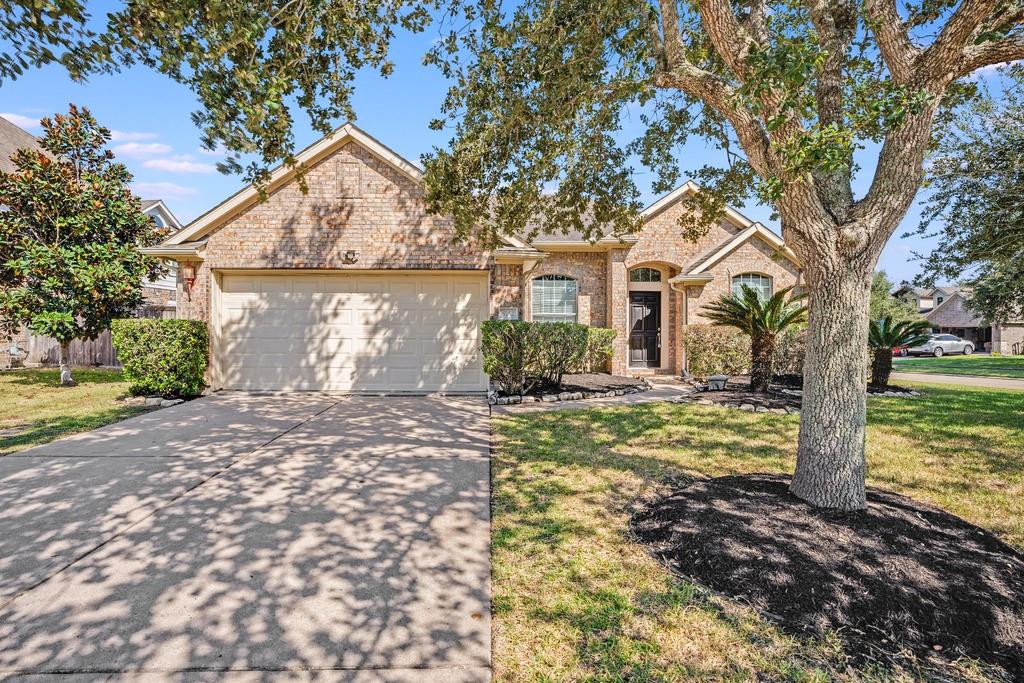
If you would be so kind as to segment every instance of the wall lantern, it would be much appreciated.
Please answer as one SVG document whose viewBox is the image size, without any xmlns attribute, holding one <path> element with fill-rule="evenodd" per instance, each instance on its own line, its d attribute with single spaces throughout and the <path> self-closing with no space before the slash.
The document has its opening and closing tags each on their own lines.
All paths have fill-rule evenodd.
<svg viewBox="0 0 1024 683">
<path fill-rule="evenodd" d="M 180 275 L 183 282 L 184 282 L 186 291 L 190 293 L 190 291 L 196 279 L 196 269 L 194 263 L 186 262 L 180 266 Z"/>
</svg>

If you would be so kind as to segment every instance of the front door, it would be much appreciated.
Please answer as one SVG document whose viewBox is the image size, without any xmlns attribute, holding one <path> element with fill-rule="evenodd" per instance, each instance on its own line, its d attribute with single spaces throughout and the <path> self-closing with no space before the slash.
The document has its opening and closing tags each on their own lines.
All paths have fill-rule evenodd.
<svg viewBox="0 0 1024 683">
<path fill-rule="evenodd" d="M 660 340 L 661 322 L 660 318 L 661 300 L 661 292 L 630 292 L 630 317 L 629 364 L 634 367 L 648 367 L 655 368 L 660 366 Z"/>
</svg>

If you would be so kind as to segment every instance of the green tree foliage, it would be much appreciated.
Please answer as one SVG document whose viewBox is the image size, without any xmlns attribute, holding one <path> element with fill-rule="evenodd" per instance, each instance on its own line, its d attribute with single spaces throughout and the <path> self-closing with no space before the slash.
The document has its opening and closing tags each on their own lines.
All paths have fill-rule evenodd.
<svg viewBox="0 0 1024 683">
<path fill-rule="evenodd" d="M 886 317 L 890 317 L 896 320 L 917 320 L 921 319 L 919 312 L 913 305 L 892 296 L 894 286 L 883 269 L 875 273 L 872 279 L 870 296 L 869 315 L 870 320 L 879 320 Z"/>
<path fill-rule="evenodd" d="M 20 149 L 11 157 L 16 169 L 10 173 L 0 172 L 0 324 L 7 333 L 24 324 L 37 333 L 55 338 L 61 345 L 62 384 L 74 383 L 66 364 L 67 346 L 75 338 L 95 338 L 114 318 L 129 316 L 140 306 L 142 280 L 160 274 L 161 267 L 157 260 L 140 254 L 136 248 L 157 243 L 162 237 L 151 218 L 142 212 L 140 202 L 127 187 L 132 178 L 124 165 L 114 162 L 112 153 L 105 148 L 110 131 L 98 125 L 88 110 L 71 106 L 68 114 L 42 120 L 44 135 L 40 142 L 41 150 Z"/>
<path fill-rule="evenodd" d="M 325 0 L 197 3 L 189 0 L 137 0 L 115 3 L 104 17 L 91 16 L 87 0 L 61 0 L 42 3 L 25 0 L 0 0 L 0 83 L 17 77 L 28 68 L 58 62 L 77 80 L 141 63 L 191 88 L 202 107 L 192 115 L 207 149 L 221 146 L 230 152 L 221 169 L 245 174 L 249 181 L 266 181 L 269 166 L 283 160 L 293 163 L 293 106 L 307 111 L 315 129 L 327 133 L 339 117 L 355 119 L 351 103 L 352 81 L 360 70 L 375 70 L 386 76 L 394 69 L 387 52 L 397 30 L 422 31 L 436 3 L 395 0 Z M 252 162 L 242 169 L 241 156 L 251 154 Z"/>
<path fill-rule="evenodd" d="M 1024 201 L 1020 198 L 1024 187 L 1024 68 L 1013 69 L 1015 83 L 1000 102 L 988 96 L 959 111 L 943 129 L 933 153 L 929 174 L 931 189 L 918 233 L 939 238 L 938 245 L 925 261 L 925 271 L 918 283 L 930 286 L 940 279 L 959 281 L 970 289 L 970 305 L 987 320 L 998 322 L 1024 319 Z"/>
<path fill-rule="evenodd" d="M 725 295 L 703 307 L 701 315 L 717 324 L 736 328 L 749 336 L 751 340 L 751 388 L 755 391 L 767 391 L 774 372 L 773 364 L 777 354 L 776 346 L 780 336 L 792 326 L 807 321 L 807 310 L 800 302 L 802 296 L 790 297 L 791 287 L 781 289 L 768 298 L 762 297 L 756 290 L 744 285 L 741 294 Z"/>
<path fill-rule="evenodd" d="M 914 346 L 924 343 L 929 337 L 931 330 L 930 323 L 924 320 L 898 320 L 889 315 L 880 319 L 871 321 L 869 331 L 869 346 L 873 353 L 871 383 L 877 386 L 887 387 L 892 369 L 892 349 L 906 346 Z"/>
</svg>

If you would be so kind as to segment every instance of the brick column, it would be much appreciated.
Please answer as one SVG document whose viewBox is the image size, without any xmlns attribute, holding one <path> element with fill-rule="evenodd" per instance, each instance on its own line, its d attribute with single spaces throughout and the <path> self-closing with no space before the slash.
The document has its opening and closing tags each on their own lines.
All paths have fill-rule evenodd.
<svg viewBox="0 0 1024 683">
<path fill-rule="evenodd" d="M 608 326 L 616 332 L 611 367 L 613 375 L 627 375 L 628 328 L 627 311 L 628 291 L 627 270 L 625 262 L 628 251 L 624 249 L 613 249 L 608 252 L 607 290 L 608 294 Z"/>
</svg>

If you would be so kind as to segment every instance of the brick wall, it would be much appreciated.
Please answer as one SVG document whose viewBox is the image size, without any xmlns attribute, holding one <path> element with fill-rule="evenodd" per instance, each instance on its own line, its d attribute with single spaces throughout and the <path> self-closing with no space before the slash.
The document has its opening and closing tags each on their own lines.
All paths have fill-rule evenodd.
<svg viewBox="0 0 1024 683">
<path fill-rule="evenodd" d="M 701 308 L 716 299 L 731 292 L 732 277 L 744 273 L 760 273 L 771 277 L 773 292 L 785 287 L 796 284 L 799 272 L 797 268 L 790 260 L 778 255 L 774 247 L 755 237 L 745 243 L 709 270 L 715 279 L 705 285 L 687 287 L 688 292 L 686 318 L 683 324 L 696 324 L 709 322 L 700 313 Z"/>
<path fill-rule="evenodd" d="M 563 275 L 577 280 L 578 301 L 578 322 L 597 327 L 606 327 L 608 323 L 606 310 L 607 302 L 607 278 L 606 269 L 607 257 L 604 252 L 553 252 L 528 274 L 523 298 L 526 312 L 530 310 L 530 281 L 544 275 Z M 524 319 L 532 319 L 527 314 Z"/>
<path fill-rule="evenodd" d="M 954 294 L 950 299 L 924 317 L 936 327 L 948 328 L 955 327 L 975 327 L 982 326 L 982 320 L 970 310 L 965 299 L 959 294 Z"/>
<path fill-rule="evenodd" d="M 518 319 L 524 319 L 522 304 L 523 300 L 523 269 L 521 264 L 499 264 L 493 267 L 491 282 L 491 293 L 490 312 L 492 317 L 497 317 L 499 310 L 504 307 L 514 307 L 518 312 Z"/>
<path fill-rule="evenodd" d="M 407 268 L 438 269 L 487 269 L 490 253 L 472 242 L 456 242 L 451 220 L 426 214 L 422 188 L 356 143 L 351 142 L 306 171 L 307 194 L 303 194 L 294 180 L 273 191 L 264 202 L 255 204 L 234 217 L 208 237 L 205 256 L 190 292 L 185 292 L 179 280 L 179 308 L 182 316 L 203 319 L 209 318 L 209 281 L 212 270 L 236 268 L 276 268 L 353 270 Z M 346 261 L 346 252 L 355 251 L 357 260 L 352 264 Z"/>
<path fill-rule="evenodd" d="M 1024 352 L 1024 323 L 1011 323 L 1006 325 L 993 326 L 992 335 L 992 346 L 991 350 L 1006 354 L 1013 354 L 1015 349 L 1019 352 Z"/>
</svg>

